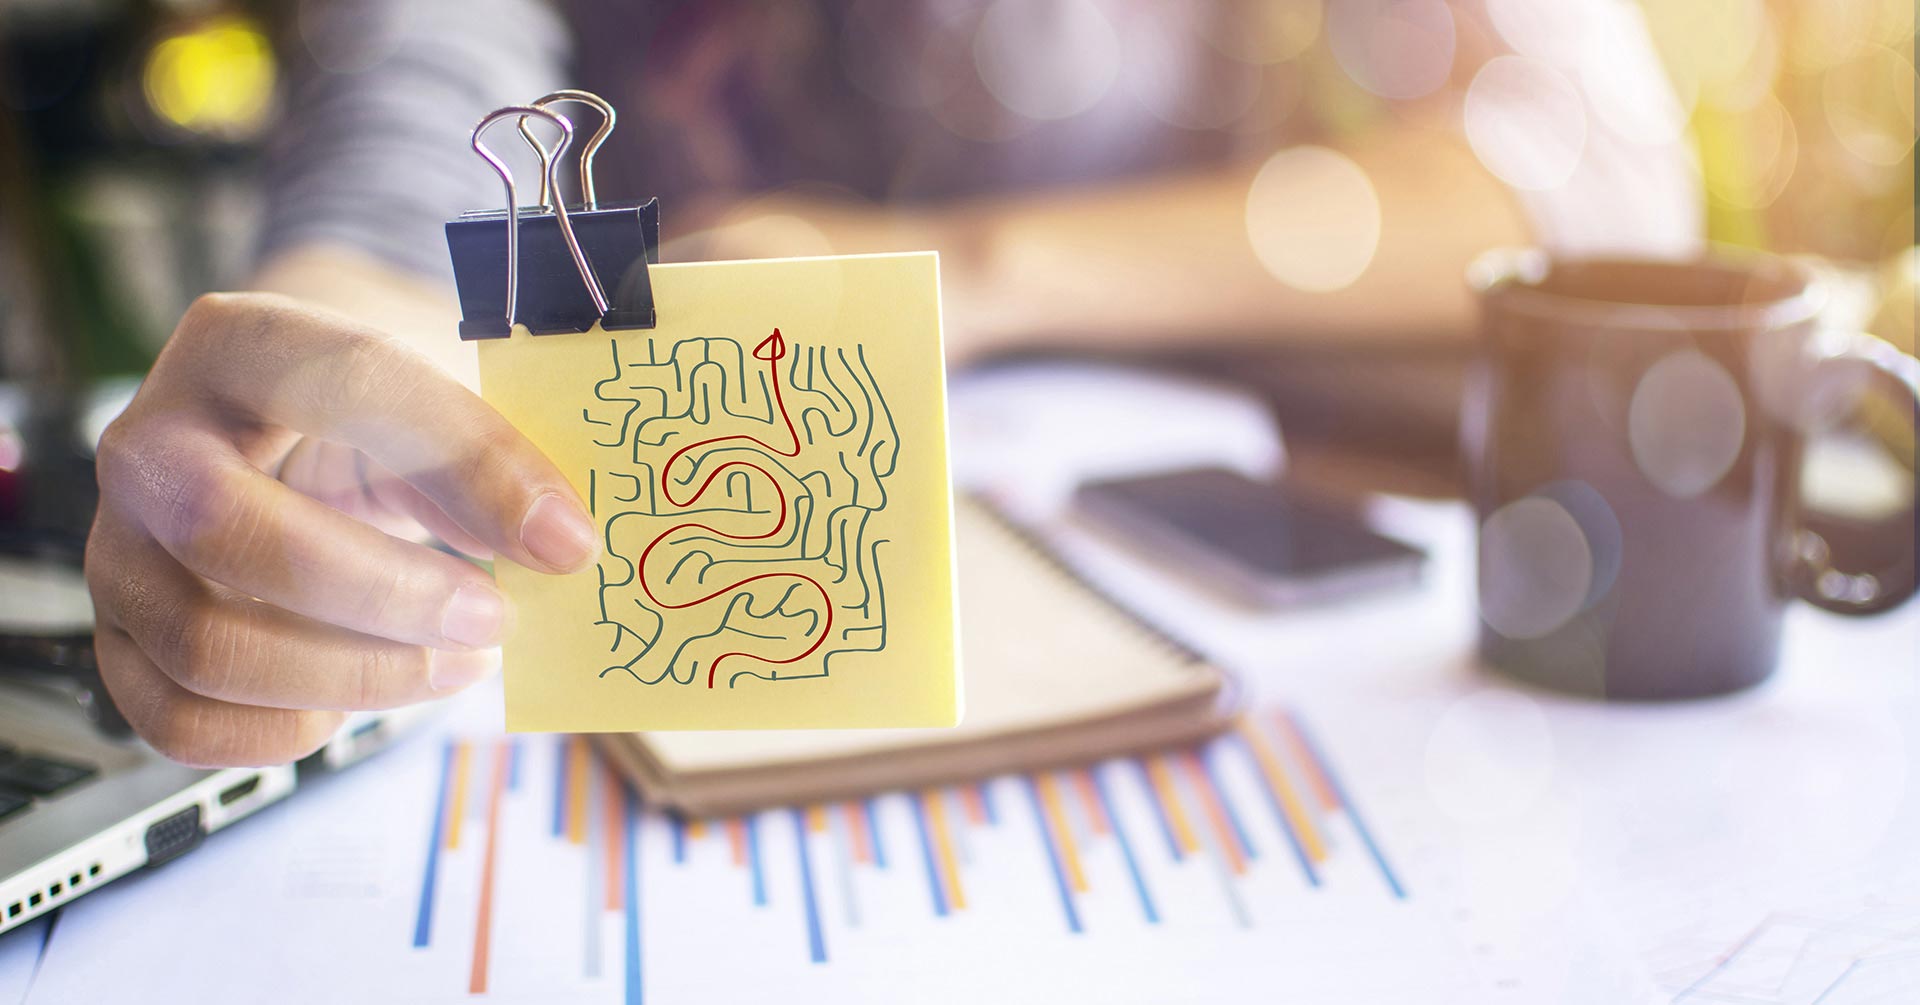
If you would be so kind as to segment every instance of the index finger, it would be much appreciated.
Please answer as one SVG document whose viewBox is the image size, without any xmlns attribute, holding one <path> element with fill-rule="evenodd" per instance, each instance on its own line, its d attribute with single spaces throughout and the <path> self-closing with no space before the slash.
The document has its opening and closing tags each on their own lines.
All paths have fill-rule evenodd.
<svg viewBox="0 0 1920 1005">
<path fill-rule="evenodd" d="M 262 294 L 215 294 L 198 299 L 181 326 L 183 332 L 216 334 L 181 347 L 179 363 L 202 396 L 239 415 L 353 446 L 422 491 L 455 522 L 503 556 L 538 570 L 563 573 L 584 567 L 598 555 L 598 536 L 578 495 L 551 460 L 482 399 L 412 348 L 374 329 L 286 298 Z"/>
</svg>

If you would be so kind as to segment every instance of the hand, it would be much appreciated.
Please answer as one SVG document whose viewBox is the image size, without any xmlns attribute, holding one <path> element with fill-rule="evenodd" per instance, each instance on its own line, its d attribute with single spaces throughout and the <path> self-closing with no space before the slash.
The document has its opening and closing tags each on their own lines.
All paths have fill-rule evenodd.
<svg viewBox="0 0 1920 1005">
<path fill-rule="evenodd" d="M 555 574 L 583 568 L 597 557 L 597 536 L 574 490 L 550 461 L 481 399 L 405 344 L 372 329 L 276 295 L 226 294 L 203 297 L 188 310 L 130 407 L 103 435 L 97 465 L 103 500 L 87 546 L 86 573 L 96 610 L 99 670 L 120 711 L 155 748 L 178 761 L 205 766 L 281 763 L 307 755 L 326 741 L 347 711 L 404 705 L 457 690 L 490 672 L 508 616 L 506 603 L 481 568 L 396 535 L 423 525 L 454 546 Z"/>
</svg>

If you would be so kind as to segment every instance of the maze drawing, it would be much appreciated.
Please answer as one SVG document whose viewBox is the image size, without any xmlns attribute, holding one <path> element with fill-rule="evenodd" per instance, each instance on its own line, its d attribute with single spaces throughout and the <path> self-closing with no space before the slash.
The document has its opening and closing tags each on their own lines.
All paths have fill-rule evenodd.
<svg viewBox="0 0 1920 1005">
<path fill-rule="evenodd" d="M 725 686 L 826 677 L 847 653 L 882 651 L 888 642 L 883 558 L 891 554 L 873 519 L 888 506 L 887 480 L 897 468 L 900 437 L 861 344 L 845 348 L 788 342 L 777 329 L 755 345 L 720 337 L 662 339 L 624 334 L 609 339 L 606 368 L 581 416 L 591 432 L 597 461 L 589 472 L 589 504 L 603 535 L 596 620 L 582 629 L 602 634 L 609 653 L 598 677 L 647 685 Z"/>
</svg>

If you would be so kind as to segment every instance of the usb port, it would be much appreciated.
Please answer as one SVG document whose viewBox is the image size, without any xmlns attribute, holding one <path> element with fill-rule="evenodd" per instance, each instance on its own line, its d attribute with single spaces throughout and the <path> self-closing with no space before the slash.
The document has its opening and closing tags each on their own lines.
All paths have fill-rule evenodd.
<svg viewBox="0 0 1920 1005">
<path fill-rule="evenodd" d="M 218 797 L 218 801 L 221 806 L 228 806 L 250 795 L 258 788 L 260 781 L 260 775 L 253 775 L 244 780 L 221 791 Z"/>
</svg>

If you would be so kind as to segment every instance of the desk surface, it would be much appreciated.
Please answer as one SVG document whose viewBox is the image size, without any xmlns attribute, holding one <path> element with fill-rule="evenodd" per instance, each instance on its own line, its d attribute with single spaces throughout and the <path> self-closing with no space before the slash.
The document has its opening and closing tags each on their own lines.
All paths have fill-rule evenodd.
<svg viewBox="0 0 1920 1005">
<path fill-rule="evenodd" d="M 1434 556 L 1423 588 L 1345 606 L 1271 616 L 1223 609 L 1065 522 L 1050 527 L 1064 551 L 1116 594 L 1240 673 L 1252 736 L 1232 736 L 1190 757 L 1109 762 L 1093 770 L 686 823 L 631 808 L 604 770 L 563 737 L 502 737 L 497 690 L 482 688 L 453 703 L 431 728 L 363 767 L 320 783 L 162 870 L 117 883 L 68 906 L 48 939 L 39 924 L 0 938 L 0 1002 L 270 1000 L 295 1002 L 496 1001 L 876 1000 L 1194 1000 L 1837 1003 L 1911 1000 L 1920 978 L 1920 604 L 1879 620 L 1847 621 L 1802 608 L 1790 614 L 1782 672 L 1766 686 L 1728 699 L 1662 706 L 1607 705 L 1527 690 L 1480 672 L 1473 655 L 1472 524 L 1460 506 L 1385 500 L 1373 515 L 1382 528 L 1425 544 Z"/>
</svg>

